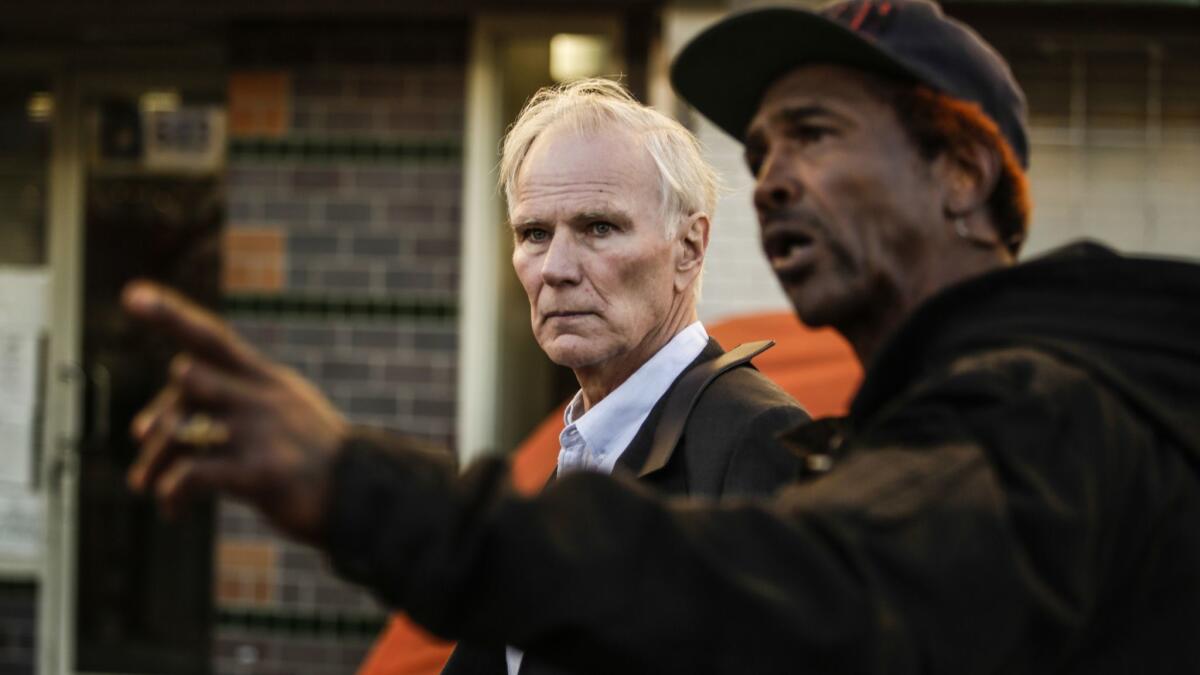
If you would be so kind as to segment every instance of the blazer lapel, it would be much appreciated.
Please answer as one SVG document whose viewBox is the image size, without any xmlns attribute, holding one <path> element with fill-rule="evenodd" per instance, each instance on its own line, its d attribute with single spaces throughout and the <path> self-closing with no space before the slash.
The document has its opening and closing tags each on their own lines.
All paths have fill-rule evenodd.
<svg viewBox="0 0 1200 675">
<path fill-rule="evenodd" d="M 684 375 L 698 365 L 721 356 L 725 352 L 715 339 L 710 338 L 698 357 L 682 371 L 663 395 L 656 403 L 633 439 L 617 461 L 617 467 L 624 472 L 628 472 L 637 477 L 645 463 L 653 446 L 655 432 L 667 401 L 672 391 Z M 640 477 L 646 478 L 656 472 L 653 472 Z"/>
</svg>

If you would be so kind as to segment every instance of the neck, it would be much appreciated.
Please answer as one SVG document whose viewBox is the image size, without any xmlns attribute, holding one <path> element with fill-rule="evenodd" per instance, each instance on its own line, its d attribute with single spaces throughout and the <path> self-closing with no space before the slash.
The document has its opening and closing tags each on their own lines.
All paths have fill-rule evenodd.
<svg viewBox="0 0 1200 675">
<path fill-rule="evenodd" d="M 621 385 L 679 333 L 698 319 L 694 304 L 689 302 L 669 312 L 666 320 L 647 333 L 640 341 L 624 352 L 598 364 L 577 369 L 573 371 L 581 387 L 585 412 L 605 398 Z"/>
<path fill-rule="evenodd" d="M 835 326 L 851 345 L 863 366 L 868 366 L 878 350 L 903 323 L 914 310 L 930 298 L 948 287 L 994 270 L 1010 266 L 1015 262 L 1013 256 L 1004 248 L 988 249 L 963 247 L 963 250 L 956 251 L 925 266 L 926 273 L 908 277 L 906 285 L 896 285 L 881 293 L 862 309 Z"/>
</svg>

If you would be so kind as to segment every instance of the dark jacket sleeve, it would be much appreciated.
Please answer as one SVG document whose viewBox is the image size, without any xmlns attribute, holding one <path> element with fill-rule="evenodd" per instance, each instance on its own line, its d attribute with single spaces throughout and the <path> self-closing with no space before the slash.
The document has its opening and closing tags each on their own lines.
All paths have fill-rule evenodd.
<svg viewBox="0 0 1200 675">
<path fill-rule="evenodd" d="M 583 473 L 565 477 L 531 500 L 512 493 L 504 461 L 479 461 L 461 477 L 427 455 L 364 436 L 351 441 L 337 464 L 328 542 L 336 568 L 442 636 L 508 643 L 536 651 L 544 660 L 580 673 L 976 672 L 1036 670 L 1060 659 L 1089 612 L 1115 539 L 1106 530 L 1108 515 L 1095 504 L 1095 491 L 1121 489 L 1112 471 L 1136 471 L 1117 457 L 1095 462 L 1088 444 L 1107 445 L 1106 434 L 1131 432 L 1097 423 L 1113 404 L 1082 378 L 1048 377 L 1035 365 L 1022 361 L 951 373 L 918 392 L 855 440 L 845 462 L 818 480 L 784 489 L 768 502 L 734 501 L 716 505 L 662 500 L 629 480 Z"/>
</svg>

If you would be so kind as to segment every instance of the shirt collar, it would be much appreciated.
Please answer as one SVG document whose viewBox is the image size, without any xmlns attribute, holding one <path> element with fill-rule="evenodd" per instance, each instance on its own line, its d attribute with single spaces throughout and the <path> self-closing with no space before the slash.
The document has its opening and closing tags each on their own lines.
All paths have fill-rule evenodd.
<svg viewBox="0 0 1200 675">
<path fill-rule="evenodd" d="M 585 453 L 581 461 L 567 461 L 560 452 L 560 471 L 581 463 L 588 468 L 610 472 L 620 455 L 632 440 L 650 411 L 684 369 L 700 355 L 708 341 L 708 336 L 701 322 L 694 322 L 675 336 L 616 389 L 585 413 L 581 413 L 583 405 L 582 391 L 576 394 L 564 415 L 565 428 L 559 438 L 564 450 L 582 438 Z"/>
</svg>

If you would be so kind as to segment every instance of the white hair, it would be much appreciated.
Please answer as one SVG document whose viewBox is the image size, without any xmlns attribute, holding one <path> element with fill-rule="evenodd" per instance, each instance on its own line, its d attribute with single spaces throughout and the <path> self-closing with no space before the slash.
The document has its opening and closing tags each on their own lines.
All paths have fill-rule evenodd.
<svg viewBox="0 0 1200 675">
<path fill-rule="evenodd" d="M 620 84 L 609 79 L 593 78 L 540 89 L 527 103 L 506 135 L 503 143 L 500 167 L 500 180 L 510 212 L 514 204 L 518 176 L 529 150 L 538 136 L 552 126 L 566 123 L 581 132 L 615 129 L 628 131 L 648 152 L 658 170 L 662 198 L 661 209 L 668 239 L 673 238 L 680 222 L 698 212 L 711 216 L 716 206 L 719 184 L 716 172 L 702 156 L 701 147 L 694 135 L 675 120 L 639 102 Z"/>
</svg>

